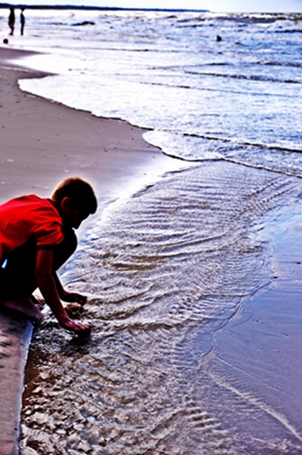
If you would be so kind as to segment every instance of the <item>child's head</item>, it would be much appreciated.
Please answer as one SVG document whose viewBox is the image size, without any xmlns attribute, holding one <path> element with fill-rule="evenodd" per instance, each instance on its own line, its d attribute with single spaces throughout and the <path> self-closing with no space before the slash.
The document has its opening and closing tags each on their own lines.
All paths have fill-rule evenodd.
<svg viewBox="0 0 302 455">
<path fill-rule="evenodd" d="M 60 183 L 55 189 L 51 198 L 57 205 L 65 217 L 72 222 L 73 227 L 77 228 L 83 220 L 91 214 L 95 213 L 97 208 L 97 200 L 92 187 L 88 182 L 78 177 L 68 178 Z"/>
</svg>

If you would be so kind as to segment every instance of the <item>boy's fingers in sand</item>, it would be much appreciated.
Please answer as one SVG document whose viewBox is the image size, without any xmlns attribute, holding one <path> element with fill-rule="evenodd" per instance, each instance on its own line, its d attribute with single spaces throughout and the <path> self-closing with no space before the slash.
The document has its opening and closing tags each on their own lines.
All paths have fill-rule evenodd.
<svg viewBox="0 0 302 455">
<path fill-rule="evenodd" d="M 73 293 L 74 298 L 74 302 L 78 303 L 82 305 L 84 305 L 87 301 L 87 297 L 83 295 L 75 293 Z"/>
<path fill-rule="evenodd" d="M 69 320 L 64 323 L 63 327 L 68 330 L 76 332 L 79 336 L 90 336 L 91 331 L 91 327 L 89 324 L 85 324 L 71 320 L 70 318 Z"/>
<path fill-rule="evenodd" d="M 86 303 L 87 299 L 87 297 L 83 295 L 76 293 L 69 292 L 65 291 L 64 297 L 61 299 L 64 300 L 66 302 L 72 303 L 73 302 L 83 305 Z"/>
</svg>

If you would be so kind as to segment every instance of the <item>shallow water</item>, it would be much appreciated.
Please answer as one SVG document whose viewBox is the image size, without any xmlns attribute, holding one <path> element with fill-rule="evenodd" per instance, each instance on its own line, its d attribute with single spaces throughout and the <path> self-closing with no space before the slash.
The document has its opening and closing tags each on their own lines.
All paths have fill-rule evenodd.
<svg viewBox="0 0 302 455">
<path fill-rule="evenodd" d="M 225 370 L 217 368 L 215 335 L 232 320 L 239 318 L 245 303 L 255 292 L 269 284 L 273 279 L 267 253 L 267 240 L 262 235 L 264 215 L 284 203 L 295 203 L 302 189 L 300 180 L 227 163 L 215 164 L 210 163 L 167 175 L 161 182 L 133 196 L 127 203 L 95 226 L 71 263 L 63 271 L 63 280 L 75 289 L 87 291 L 90 297 L 82 316 L 93 322 L 94 331 L 90 341 L 80 344 L 58 327 L 50 316 L 36 332 L 33 342 L 31 355 L 34 362 L 29 364 L 24 404 L 21 447 L 31 447 L 39 454 L 168 454 L 299 454 L 302 449 L 302 428 L 287 426 L 274 417 L 264 396 L 254 396 L 248 388 L 238 395 L 236 388 L 236 377 L 225 376 Z"/>
</svg>

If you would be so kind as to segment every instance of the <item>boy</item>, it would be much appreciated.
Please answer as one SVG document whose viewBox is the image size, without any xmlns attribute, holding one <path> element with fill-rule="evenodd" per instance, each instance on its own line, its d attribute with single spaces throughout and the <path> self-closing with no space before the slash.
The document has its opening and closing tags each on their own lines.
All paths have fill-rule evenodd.
<svg viewBox="0 0 302 455">
<path fill-rule="evenodd" d="M 54 191 L 50 199 L 44 199 L 34 195 L 24 196 L 10 200 L 0 206 L 0 302 L 3 307 L 15 310 L 27 315 L 34 320 L 40 320 L 43 316 L 32 293 L 38 287 L 47 303 L 62 327 L 75 332 L 80 336 L 89 336 L 91 327 L 70 319 L 60 300 L 67 302 L 76 302 L 82 305 L 86 302 L 86 297 L 78 294 L 65 291 L 55 271 L 72 255 L 77 245 L 77 239 L 74 232 L 89 215 L 95 213 L 97 208 L 97 201 L 93 190 L 89 183 L 79 178 L 68 178 L 59 184 Z"/>
</svg>

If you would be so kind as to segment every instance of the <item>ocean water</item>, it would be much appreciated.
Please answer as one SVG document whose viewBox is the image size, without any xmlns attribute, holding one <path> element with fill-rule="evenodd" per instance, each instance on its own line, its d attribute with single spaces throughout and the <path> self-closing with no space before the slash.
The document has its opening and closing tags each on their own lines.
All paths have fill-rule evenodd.
<svg viewBox="0 0 302 455">
<path fill-rule="evenodd" d="M 259 392 L 260 375 L 254 378 L 255 388 L 236 375 L 244 363 L 231 375 L 219 363 L 218 337 L 232 321 L 239 320 L 252 298 L 270 286 L 274 279 L 269 236 L 265 235 L 267 219 L 286 207 L 293 207 L 297 218 L 301 212 L 302 174 L 302 109 L 301 105 L 302 71 L 302 16 L 297 14 L 222 15 L 209 13 L 27 11 L 26 36 L 11 38 L 12 46 L 42 51 L 41 55 L 26 59 L 29 66 L 50 71 L 52 75 L 41 79 L 20 81 L 22 89 L 102 117 L 118 118 L 148 129 L 143 137 L 180 163 L 179 171 L 168 172 L 152 185 L 143 186 L 120 205 L 109 207 L 105 218 L 100 217 L 81 242 L 77 253 L 61 272 L 66 285 L 87 293 L 90 298 L 82 316 L 93 322 L 94 331 L 90 342 L 80 344 L 58 327 L 50 314 L 35 334 L 27 377 L 22 420 L 21 454 L 196 455 L 302 454 L 302 421 L 291 415 L 278 399 L 280 366 L 270 365 L 271 371 L 276 371 L 275 399 Z M 248 359 L 249 347 L 241 356 Z"/>
</svg>

